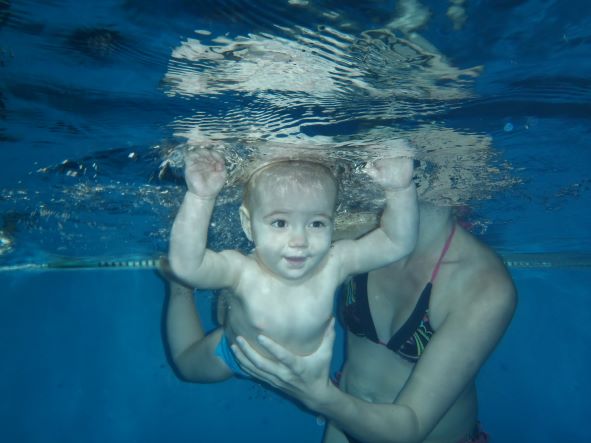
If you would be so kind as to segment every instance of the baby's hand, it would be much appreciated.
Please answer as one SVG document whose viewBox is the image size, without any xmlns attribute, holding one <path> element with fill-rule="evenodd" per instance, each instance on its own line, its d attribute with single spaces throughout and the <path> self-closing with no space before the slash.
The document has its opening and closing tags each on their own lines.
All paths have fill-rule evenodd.
<svg viewBox="0 0 591 443">
<path fill-rule="evenodd" d="M 188 191 L 202 198 L 215 198 L 222 188 L 226 179 L 226 172 L 224 160 L 217 152 L 207 149 L 196 149 L 185 153 L 185 179 L 188 189 Z"/>
<path fill-rule="evenodd" d="M 382 186 L 387 191 L 395 191 L 407 188 L 412 182 L 414 167 L 414 162 L 412 158 L 408 157 L 396 157 L 380 159 L 372 163 L 367 164 L 365 168 L 366 173 L 371 176 L 374 181 Z"/>
</svg>

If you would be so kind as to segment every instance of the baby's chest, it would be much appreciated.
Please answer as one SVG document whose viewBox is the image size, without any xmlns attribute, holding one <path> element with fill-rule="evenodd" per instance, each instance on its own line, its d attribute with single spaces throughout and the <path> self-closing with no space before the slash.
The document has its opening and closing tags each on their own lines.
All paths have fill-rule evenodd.
<svg viewBox="0 0 591 443">
<path fill-rule="evenodd" d="M 307 291 L 276 288 L 259 288 L 259 290 L 251 292 L 243 298 L 243 310 L 253 327 L 260 331 L 266 331 L 275 335 L 296 336 L 304 338 L 308 335 L 315 336 L 321 332 L 332 314 L 333 297 L 326 294 L 315 294 Z"/>
</svg>

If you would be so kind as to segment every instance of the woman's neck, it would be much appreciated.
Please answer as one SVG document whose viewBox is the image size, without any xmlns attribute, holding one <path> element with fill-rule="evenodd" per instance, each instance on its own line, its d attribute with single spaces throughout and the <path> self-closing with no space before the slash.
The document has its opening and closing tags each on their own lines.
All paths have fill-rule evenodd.
<svg viewBox="0 0 591 443">
<path fill-rule="evenodd" d="M 449 207 L 439 207 L 429 203 L 421 203 L 420 208 L 420 212 L 419 233 L 416 247 L 412 255 L 414 256 L 431 255 L 435 252 L 439 253 L 440 250 L 451 231 L 454 221 Z"/>
</svg>

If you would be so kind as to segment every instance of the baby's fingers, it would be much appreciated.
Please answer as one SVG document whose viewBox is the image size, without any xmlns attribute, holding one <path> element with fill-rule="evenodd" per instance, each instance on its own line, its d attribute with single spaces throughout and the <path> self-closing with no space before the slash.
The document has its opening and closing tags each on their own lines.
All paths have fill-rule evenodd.
<svg viewBox="0 0 591 443">
<path fill-rule="evenodd" d="M 205 148 L 193 148 L 185 151 L 184 157 L 186 162 L 196 162 L 196 161 L 204 163 L 217 163 L 221 162 L 223 165 L 224 160 L 221 154 L 211 149 Z"/>
</svg>

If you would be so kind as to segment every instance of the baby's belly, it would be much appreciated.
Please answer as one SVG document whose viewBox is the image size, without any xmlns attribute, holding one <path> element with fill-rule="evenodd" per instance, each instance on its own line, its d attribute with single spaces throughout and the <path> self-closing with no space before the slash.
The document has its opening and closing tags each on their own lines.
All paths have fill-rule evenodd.
<svg viewBox="0 0 591 443">
<path fill-rule="evenodd" d="M 232 343 L 238 335 L 248 341 L 251 346 L 261 354 L 267 357 L 271 357 L 258 343 L 257 338 L 260 334 L 266 336 L 297 355 L 308 355 L 318 349 L 326 327 L 328 323 L 328 318 L 322 322 L 318 317 L 303 316 L 294 314 L 283 316 L 279 315 L 269 316 L 264 315 L 256 316 L 239 309 L 229 310 L 224 327 L 226 335 Z"/>
</svg>

